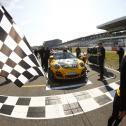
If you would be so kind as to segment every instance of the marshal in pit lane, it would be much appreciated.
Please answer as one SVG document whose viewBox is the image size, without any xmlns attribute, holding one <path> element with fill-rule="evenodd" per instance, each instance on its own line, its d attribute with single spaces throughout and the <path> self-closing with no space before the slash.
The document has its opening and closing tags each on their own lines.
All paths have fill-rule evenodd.
<svg viewBox="0 0 126 126">
<path fill-rule="evenodd" d="M 58 79 L 63 80 L 72 79 L 83 78 L 81 77 L 85 78 L 86 76 L 86 70 L 85 63 L 81 60 L 75 57 L 72 53 L 67 51 L 68 50 L 65 50 L 61 51 L 57 51 L 50 56 L 49 61 L 49 67 L 48 76 L 49 80 L 53 81 L 57 79 L 60 80 Z"/>
</svg>

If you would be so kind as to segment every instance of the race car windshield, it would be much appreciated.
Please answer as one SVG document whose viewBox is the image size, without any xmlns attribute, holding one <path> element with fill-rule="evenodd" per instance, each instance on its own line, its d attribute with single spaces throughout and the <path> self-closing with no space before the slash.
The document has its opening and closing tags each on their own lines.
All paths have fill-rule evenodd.
<svg viewBox="0 0 126 126">
<path fill-rule="evenodd" d="M 63 59 L 76 58 L 74 55 L 68 52 L 62 52 L 58 53 L 55 53 L 54 56 L 55 59 Z"/>
</svg>

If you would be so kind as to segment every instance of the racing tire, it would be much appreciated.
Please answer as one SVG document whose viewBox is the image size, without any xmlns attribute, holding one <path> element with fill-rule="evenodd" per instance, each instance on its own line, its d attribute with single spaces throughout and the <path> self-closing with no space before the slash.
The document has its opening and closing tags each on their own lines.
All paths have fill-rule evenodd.
<svg viewBox="0 0 126 126">
<path fill-rule="evenodd" d="M 86 83 L 87 83 L 88 79 L 86 74 L 85 74 L 80 78 Z"/>
</svg>

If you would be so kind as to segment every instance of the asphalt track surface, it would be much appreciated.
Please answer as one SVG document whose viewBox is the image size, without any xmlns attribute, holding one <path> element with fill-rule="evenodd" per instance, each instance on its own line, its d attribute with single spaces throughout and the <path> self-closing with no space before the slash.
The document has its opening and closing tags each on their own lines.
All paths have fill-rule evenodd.
<svg viewBox="0 0 126 126">
<path fill-rule="evenodd" d="M 20 88 L 19 88 L 12 83 L 11 82 L 7 82 L 4 78 L 0 77 L 0 126 L 107 126 L 107 121 L 112 111 L 112 104 L 115 91 L 119 85 L 119 72 L 110 69 L 106 69 L 104 79 L 103 81 L 97 81 L 98 77 L 98 67 L 90 64 L 88 67 L 89 73 L 88 71 L 87 76 L 88 80 L 86 82 L 82 79 L 83 80 L 69 81 L 59 81 L 53 82 L 54 87 L 49 85 L 53 84 L 44 77 L 40 77 L 35 80 L 31 80 L 31 82 L 27 84 Z M 119 126 L 125 126 L 126 122 L 125 117 Z"/>
</svg>

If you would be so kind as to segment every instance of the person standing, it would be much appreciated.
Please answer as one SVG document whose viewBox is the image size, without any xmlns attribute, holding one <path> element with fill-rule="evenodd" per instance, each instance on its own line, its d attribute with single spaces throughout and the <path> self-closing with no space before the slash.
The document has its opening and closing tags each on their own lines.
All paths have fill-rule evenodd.
<svg viewBox="0 0 126 126">
<path fill-rule="evenodd" d="M 122 46 L 119 45 L 117 52 L 117 53 L 119 57 L 119 69 L 118 69 L 120 72 L 120 67 L 122 59 L 124 55 L 124 48 L 123 50 Z"/>
<path fill-rule="evenodd" d="M 98 43 L 98 60 L 100 73 L 100 78 L 97 80 L 102 81 L 103 80 L 104 68 L 105 54 L 105 48 L 104 48 L 102 43 L 100 43 L 102 42 Z"/>
<path fill-rule="evenodd" d="M 47 47 L 46 46 L 44 58 L 44 62 L 45 72 L 47 72 L 48 68 L 48 61 L 50 54 L 50 49 Z"/>
<path fill-rule="evenodd" d="M 120 67 L 120 86 L 117 90 L 115 94 L 113 105 L 113 109 L 112 114 L 108 120 L 108 125 L 106 126 L 118 126 L 121 121 L 126 114 L 126 54 L 122 60 Z"/>
<path fill-rule="evenodd" d="M 72 53 L 72 47 L 70 47 L 68 48 L 71 53 Z"/>
<path fill-rule="evenodd" d="M 76 57 L 79 58 L 79 56 L 81 53 L 81 49 L 78 47 L 80 46 L 78 46 L 75 51 L 76 51 Z"/>
<path fill-rule="evenodd" d="M 41 66 L 44 67 L 44 57 L 45 51 L 43 45 L 40 50 L 39 48 L 38 54 L 39 53 L 41 61 Z"/>
</svg>

